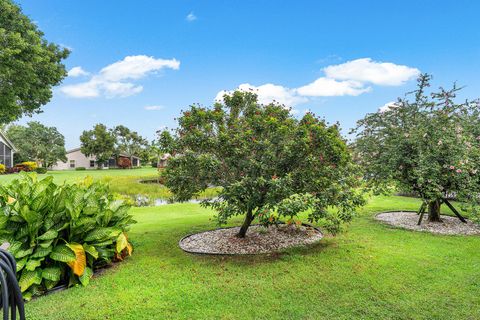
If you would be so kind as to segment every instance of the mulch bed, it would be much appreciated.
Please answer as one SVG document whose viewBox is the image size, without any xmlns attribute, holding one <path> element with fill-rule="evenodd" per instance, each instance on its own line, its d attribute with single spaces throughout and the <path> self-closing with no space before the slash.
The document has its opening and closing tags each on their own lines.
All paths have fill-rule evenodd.
<svg viewBox="0 0 480 320">
<path fill-rule="evenodd" d="M 397 211 L 395 212 L 385 212 L 376 215 L 376 219 L 390 225 L 411 230 L 428 232 L 447 235 L 476 235 L 480 234 L 480 227 L 472 222 L 467 220 L 467 223 L 463 223 L 458 219 L 459 218 L 441 215 L 442 222 L 428 222 L 428 215 L 425 214 L 420 227 L 417 223 L 420 216 L 415 212 L 411 212 Z"/>
<path fill-rule="evenodd" d="M 259 225 L 254 225 L 249 228 L 245 238 L 239 238 L 235 236 L 241 228 L 237 227 L 220 229 L 208 231 L 187 236 L 180 240 L 179 245 L 185 251 L 191 253 L 229 255 L 256 254 L 262 254 L 276 252 L 287 248 L 308 245 L 318 242 L 323 236 L 319 230 L 310 226 L 297 226 L 289 225 L 271 226 L 267 228 Z"/>
</svg>

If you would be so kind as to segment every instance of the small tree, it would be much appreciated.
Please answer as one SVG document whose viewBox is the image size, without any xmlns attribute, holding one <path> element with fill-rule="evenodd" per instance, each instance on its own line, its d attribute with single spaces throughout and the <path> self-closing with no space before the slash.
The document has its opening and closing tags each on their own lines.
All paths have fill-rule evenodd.
<svg viewBox="0 0 480 320">
<path fill-rule="evenodd" d="M 40 107 L 49 102 L 52 96 L 52 87 L 60 83 L 67 73 L 61 61 L 68 57 L 69 51 L 45 40 L 43 34 L 29 18 L 23 14 L 18 6 L 9 0 L 1 0 L 0 5 L 0 107 L 0 123 L 9 123 L 19 118 L 23 115 L 30 115 L 40 112 Z"/>
<path fill-rule="evenodd" d="M 358 135 L 355 144 L 357 158 L 364 170 L 368 185 L 377 191 L 386 191 L 392 186 L 418 194 L 424 202 L 420 210 L 421 217 L 428 206 L 428 221 L 440 221 L 440 205 L 445 203 L 461 218 L 457 211 L 451 205 L 446 198 L 450 195 L 455 195 L 458 200 L 471 205 L 473 210 L 477 212 L 480 188 L 480 178 L 477 171 L 480 167 L 480 147 L 479 108 L 478 102 L 455 103 L 454 98 L 459 89 L 455 86 L 450 90 L 441 89 L 438 93 L 426 94 L 431 77 L 427 75 L 421 75 L 418 80 L 418 88 L 414 93 L 414 100 L 400 99 L 386 111 L 369 114 L 358 122 L 358 127 L 352 131 Z"/>
<path fill-rule="evenodd" d="M 279 222 L 283 219 L 290 221 L 306 210 L 309 222 L 318 222 L 333 233 L 339 230 L 341 222 L 350 220 L 355 208 L 363 203 L 363 199 L 357 188 L 359 180 L 345 143 L 340 134 L 337 125 L 329 126 L 309 112 L 300 120 L 295 119 L 286 107 L 276 104 L 262 105 L 257 102 L 257 96 L 251 93 L 237 91 L 231 96 L 225 95 L 223 104 L 217 103 L 210 109 L 194 105 L 180 117 L 175 146 L 176 156 L 170 159 L 165 172 L 166 183 L 178 200 L 185 200 L 213 185 L 222 187 L 218 199 L 205 203 L 217 210 L 218 223 L 225 223 L 231 216 L 244 215 L 244 222 L 237 236 L 244 237 L 254 219 L 265 225 Z"/>
<path fill-rule="evenodd" d="M 116 152 L 118 155 L 122 153 L 126 154 L 130 159 L 130 163 L 133 163 L 133 156 L 140 156 L 143 150 L 147 147 L 148 143 L 146 139 L 145 139 L 135 131 L 132 131 L 128 128 L 122 125 L 119 125 L 113 129 L 113 133 L 116 139 Z"/>
<path fill-rule="evenodd" d="M 9 138 L 18 149 L 18 156 L 15 158 L 20 162 L 32 160 L 41 163 L 43 167 L 50 167 L 59 161 L 67 161 L 64 136 L 58 131 L 56 127 L 48 127 L 36 121 L 27 123 L 27 126 L 15 125 L 9 126 L 6 133 Z"/>
<path fill-rule="evenodd" d="M 94 126 L 93 130 L 83 131 L 83 132 L 80 138 L 81 142 L 81 152 L 88 156 L 92 155 L 96 157 L 97 164 L 101 166 L 107 161 L 111 158 L 115 151 L 115 142 L 116 140 L 114 135 L 104 124 L 98 124 Z"/>
</svg>

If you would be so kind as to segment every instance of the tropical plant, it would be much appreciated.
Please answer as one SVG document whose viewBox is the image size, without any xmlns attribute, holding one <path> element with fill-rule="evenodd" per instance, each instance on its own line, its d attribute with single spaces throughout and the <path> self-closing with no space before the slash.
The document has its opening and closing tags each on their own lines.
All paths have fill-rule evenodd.
<svg viewBox="0 0 480 320">
<path fill-rule="evenodd" d="M 36 162 L 30 161 L 26 161 L 21 163 L 21 165 L 28 169 L 28 170 L 25 171 L 33 171 L 38 168 L 38 166 Z"/>
<path fill-rule="evenodd" d="M 5 174 L 6 170 L 6 166 L 4 164 L 0 164 L 0 174 Z"/>
<path fill-rule="evenodd" d="M 26 126 L 16 125 L 12 125 L 8 126 L 6 133 L 18 150 L 14 155 L 15 161 L 36 161 L 46 168 L 50 167 L 60 161 L 67 162 L 64 136 L 58 131 L 56 127 L 48 127 L 36 121 L 28 122 Z"/>
<path fill-rule="evenodd" d="M 10 242 L 9 250 L 17 261 L 17 275 L 24 297 L 28 298 L 42 293 L 60 284 L 71 286 L 78 284 L 87 285 L 95 269 L 114 260 L 120 260 L 132 253 L 132 246 L 128 241 L 126 233 L 130 224 L 134 222 L 128 212 L 129 206 L 119 200 L 115 200 L 105 184 L 93 183 L 89 176 L 80 184 L 69 184 L 57 185 L 50 176 L 38 181 L 36 174 L 21 173 L 21 178 L 12 181 L 8 186 L 0 186 L 0 243 Z"/>
<path fill-rule="evenodd" d="M 42 106 L 49 102 L 52 96 L 52 87 L 59 84 L 67 74 L 64 65 L 60 62 L 68 56 L 69 51 L 47 41 L 44 35 L 28 17 L 22 13 L 20 7 L 10 0 L 0 0 L 0 37 L 1 41 L 0 60 L 0 123 L 9 123 L 19 118 L 23 115 L 31 115 L 35 113 L 39 113 Z"/>
<path fill-rule="evenodd" d="M 451 195 L 464 204 L 463 209 L 470 209 L 473 216 L 478 218 L 480 210 L 480 176 L 478 171 L 480 167 L 480 107 L 478 101 L 463 101 L 457 104 L 454 100 L 459 89 L 455 85 L 449 90 L 440 88 L 439 92 L 427 93 L 431 77 L 424 74 L 419 77 L 413 101 L 406 98 L 400 99 L 385 110 L 370 114 L 358 122 L 358 126 L 353 132 L 358 135 L 354 145 L 356 157 L 364 169 L 367 185 L 377 192 L 388 191 L 392 186 L 403 191 L 414 193 L 421 197 L 424 203 L 419 212 L 423 214 L 428 207 L 428 219 L 433 222 L 440 221 L 440 207 L 443 202 L 462 219 L 447 199 Z"/>
<path fill-rule="evenodd" d="M 356 207 L 363 204 L 363 198 L 358 188 L 360 177 L 337 125 L 328 126 L 324 121 L 307 112 L 300 121 L 292 116 L 288 108 L 277 104 L 262 105 L 257 102 L 257 97 L 254 93 L 237 91 L 231 95 L 224 95 L 224 103 L 217 103 L 210 109 L 193 104 L 179 119 L 179 125 L 176 133 L 175 152 L 163 174 L 167 185 L 179 200 L 186 200 L 213 185 L 221 188 L 218 199 L 204 204 L 216 209 L 218 223 L 225 223 L 231 216 L 244 215 L 244 221 L 237 236 L 244 237 L 251 223 L 257 218 L 263 224 L 279 223 L 281 219 L 290 220 L 305 211 L 309 221 L 318 223 L 332 233 L 338 232 L 342 222 L 351 220 Z"/>
</svg>

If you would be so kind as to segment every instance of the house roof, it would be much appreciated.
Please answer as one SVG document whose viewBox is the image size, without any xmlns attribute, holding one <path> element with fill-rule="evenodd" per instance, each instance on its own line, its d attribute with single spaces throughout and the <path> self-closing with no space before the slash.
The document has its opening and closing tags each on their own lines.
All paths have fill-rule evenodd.
<svg viewBox="0 0 480 320">
<path fill-rule="evenodd" d="M 2 130 L 0 130 L 0 136 L 4 139 L 2 140 L 6 141 L 9 146 L 12 150 L 12 151 L 16 152 L 18 151 L 14 144 L 11 142 Z"/>
</svg>

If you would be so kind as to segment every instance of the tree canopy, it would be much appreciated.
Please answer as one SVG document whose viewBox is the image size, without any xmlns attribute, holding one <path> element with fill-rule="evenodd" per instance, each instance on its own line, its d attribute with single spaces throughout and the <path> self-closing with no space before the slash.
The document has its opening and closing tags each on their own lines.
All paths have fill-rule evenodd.
<svg viewBox="0 0 480 320">
<path fill-rule="evenodd" d="M 19 118 L 23 115 L 30 115 L 40 112 L 40 107 L 49 102 L 52 96 L 52 87 L 60 83 L 67 73 L 61 61 L 68 57 L 69 51 L 45 40 L 43 34 L 29 18 L 23 14 L 18 6 L 9 0 L 0 0 L 0 123 L 9 123 Z"/>
<path fill-rule="evenodd" d="M 66 161 L 65 139 L 63 135 L 58 131 L 56 127 L 48 127 L 38 122 L 34 121 L 32 122 L 28 122 L 26 126 L 16 125 L 10 125 L 7 130 L 6 134 L 19 151 L 16 154 L 15 160 L 19 162 L 26 161 L 33 161 L 40 162 L 43 167 L 49 167 L 60 161 Z"/>
<path fill-rule="evenodd" d="M 288 109 L 278 104 L 260 105 L 254 93 L 237 91 L 231 95 L 224 95 L 224 103 L 216 103 L 212 109 L 193 104 L 178 120 L 179 124 L 176 132 L 175 153 L 164 173 L 167 185 L 179 200 L 185 200 L 212 185 L 222 187 L 218 199 L 203 204 L 215 208 L 219 223 L 225 223 L 230 216 L 244 215 L 244 222 L 238 235 L 243 238 L 254 218 L 265 225 L 298 219 L 297 214 L 307 212 L 308 221 L 317 222 L 332 232 L 337 232 L 342 222 L 350 220 L 357 206 L 363 204 L 363 199 L 358 188 L 359 176 L 337 125 L 330 126 L 309 112 L 299 120 L 293 117 Z"/>
<path fill-rule="evenodd" d="M 143 151 L 148 145 L 148 141 L 136 132 L 131 130 L 123 125 L 118 125 L 112 131 L 114 135 L 116 140 L 115 145 L 117 154 L 123 153 L 129 156 L 131 161 L 133 156 L 141 156 Z"/>
<path fill-rule="evenodd" d="M 96 124 L 92 130 L 83 131 L 82 135 L 80 136 L 81 146 L 81 152 L 87 156 L 95 155 L 97 163 L 101 166 L 104 163 L 110 159 L 115 152 L 115 145 L 116 139 L 114 135 L 111 130 L 108 130 L 106 126 L 102 124 Z"/>
<path fill-rule="evenodd" d="M 474 214 L 478 212 L 480 185 L 480 152 L 479 101 L 455 102 L 458 89 L 455 85 L 449 91 L 440 87 L 439 92 L 427 93 L 431 77 L 427 75 L 421 75 L 418 80 L 418 88 L 412 93 L 414 98 L 410 100 L 408 96 L 400 99 L 386 111 L 369 114 L 358 122 L 358 126 L 353 132 L 357 134 L 354 148 L 359 162 L 365 171 L 365 177 L 370 187 L 377 191 L 385 191 L 393 186 L 402 190 L 418 194 L 429 207 L 429 221 L 440 221 L 440 206 L 447 196 L 453 195 L 459 200 L 468 205 Z"/>
</svg>

